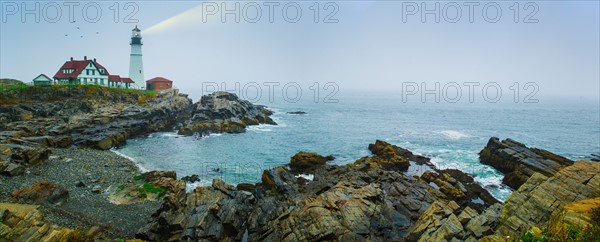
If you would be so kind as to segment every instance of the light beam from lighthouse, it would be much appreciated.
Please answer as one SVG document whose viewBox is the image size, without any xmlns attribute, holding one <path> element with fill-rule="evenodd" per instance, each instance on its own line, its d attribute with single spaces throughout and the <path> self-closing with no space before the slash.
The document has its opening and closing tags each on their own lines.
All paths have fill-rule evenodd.
<svg viewBox="0 0 600 242">
<path fill-rule="evenodd" d="M 145 88 L 145 83 L 143 66 L 142 53 L 142 45 L 143 45 L 142 41 L 141 30 L 136 26 L 132 31 L 132 35 L 130 44 L 131 46 L 130 62 L 129 71 L 129 76 L 136 84 L 140 88 Z"/>
</svg>

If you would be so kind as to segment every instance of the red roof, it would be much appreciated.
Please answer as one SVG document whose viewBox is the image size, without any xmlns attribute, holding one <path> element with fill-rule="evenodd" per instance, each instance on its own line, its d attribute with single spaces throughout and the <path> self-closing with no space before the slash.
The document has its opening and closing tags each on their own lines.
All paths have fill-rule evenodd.
<svg viewBox="0 0 600 242">
<path fill-rule="evenodd" d="M 54 76 L 55 79 L 57 79 L 76 78 L 86 67 L 92 60 L 72 60 L 64 63 L 63 65 Z M 107 69 L 97 62 L 93 62 L 98 68 L 99 69 L 104 69 L 104 73 L 101 73 L 101 75 L 109 75 L 109 73 Z M 75 70 L 71 73 L 63 73 L 63 69 L 73 69 Z"/>
<path fill-rule="evenodd" d="M 121 82 L 121 77 L 118 75 L 109 75 L 108 80 L 108 81 L 115 82 Z"/>
<path fill-rule="evenodd" d="M 162 77 L 156 77 L 146 81 L 147 84 L 150 84 L 156 82 L 163 82 L 163 83 L 165 82 L 172 83 L 172 81 Z"/>
<path fill-rule="evenodd" d="M 125 83 L 134 83 L 134 81 L 130 78 L 121 78 L 121 81 Z"/>
</svg>

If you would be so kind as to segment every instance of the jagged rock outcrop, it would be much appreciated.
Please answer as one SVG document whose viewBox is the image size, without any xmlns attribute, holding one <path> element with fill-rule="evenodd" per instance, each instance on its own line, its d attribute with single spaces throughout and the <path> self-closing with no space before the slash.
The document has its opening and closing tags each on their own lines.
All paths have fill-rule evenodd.
<svg viewBox="0 0 600 242">
<path fill-rule="evenodd" d="M 166 198 L 162 206 L 156 213 L 152 215 L 151 222 L 137 234 L 137 238 L 153 241 L 175 241 L 179 240 L 186 241 L 192 241 L 207 240 L 211 241 L 224 240 L 228 241 L 241 240 L 244 233 L 243 227 L 246 220 L 239 218 L 246 218 L 251 210 L 250 204 L 254 199 L 252 193 L 237 190 L 231 186 L 218 179 L 214 179 L 211 187 L 198 187 L 190 194 L 180 193 Z"/>
<path fill-rule="evenodd" d="M 8 204 L 4 203 L 0 203 L 0 240 L 3 241 L 92 241 L 104 238 L 102 229 L 98 227 L 92 227 L 86 230 L 79 230 L 71 229 L 55 225 L 44 221 L 43 217 L 38 209 L 39 205 Z"/>
<path fill-rule="evenodd" d="M 572 165 L 573 161 L 545 150 L 525 147 L 527 146 L 511 139 L 501 141 L 495 137 L 491 137 L 485 148 L 479 153 L 481 163 L 489 165 L 504 173 L 503 183 L 515 189 L 517 189 L 530 178 L 533 174 L 537 172 L 549 177 L 557 172 L 564 167 Z"/>
<path fill-rule="evenodd" d="M 152 217 L 148 225 L 139 231 L 137 237 L 153 241 L 188 240 L 230 241 L 244 238 L 250 241 L 306 241 L 327 240 L 350 241 L 364 240 L 385 241 L 396 241 L 406 239 L 412 227 L 430 207 L 434 203 L 454 204 L 456 213 L 452 221 L 457 221 L 461 228 L 471 221 L 480 221 L 471 226 L 480 237 L 491 233 L 491 226 L 495 221 L 485 212 L 486 219 L 476 219 L 480 216 L 476 209 L 462 207 L 426 181 L 416 177 L 406 175 L 396 166 L 388 166 L 379 164 L 394 164 L 388 159 L 408 161 L 408 157 L 403 157 L 397 154 L 389 155 L 375 151 L 375 157 L 381 162 L 372 164 L 365 170 L 365 159 L 359 159 L 354 163 L 342 166 L 330 165 L 320 159 L 317 165 L 313 167 L 314 179 L 310 181 L 294 174 L 299 174 L 283 166 L 263 171 L 262 182 L 255 184 L 241 184 L 237 187 L 226 184 L 221 180 L 215 178 L 211 187 L 199 187 L 192 193 L 176 196 L 167 196 L 163 205 Z M 456 235 L 456 238 L 476 237 L 461 229 L 462 235 Z M 485 208 L 493 205 L 483 201 Z M 451 227 L 451 234 L 456 227 Z M 455 184 L 462 182 L 457 180 Z"/>
<path fill-rule="evenodd" d="M 239 99 L 236 94 L 221 91 L 202 96 L 201 100 L 193 105 L 191 119 L 185 122 L 179 129 L 179 134 L 186 135 L 193 135 L 204 136 L 213 133 L 240 133 L 245 132 L 247 125 L 270 124 L 276 124 L 269 116 L 273 113 L 264 106 L 254 105 L 248 101 Z"/>
<path fill-rule="evenodd" d="M 48 159 L 51 152 L 49 149 L 41 147 L 32 147 L 23 145 L 9 144 L 0 144 L 0 175 L 11 176 L 15 176 L 22 175 L 25 171 L 26 167 L 33 166 L 45 161 Z"/>
<path fill-rule="evenodd" d="M 330 155 L 325 157 L 315 153 L 309 152 L 298 152 L 297 154 L 291 157 L 290 162 L 290 167 L 292 171 L 299 174 L 302 173 L 312 173 L 316 169 L 323 166 L 329 161 L 331 161 L 336 158 Z"/>
<path fill-rule="evenodd" d="M 536 173 L 524 184 L 507 199 L 506 204 L 503 208 L 496 234 L 499 235 L 515 237 L 534 227 L 543 227 L 549 222 L 551 217 L 561 211 L 565 205 L 576 201 L 598 197 L 600 197 L 600 163 L 588 161 L 577 161 L 572 166 L 568 166 L 559 171 L 549 178 L 540 173 Z"/>
<path fill-rule="evenodd" d="M 475 182 L 473 178 L 465 173 L 455 169 L 441 170 L 436 169 L 435 172 L 428 171 L 422 174 L 421 179 L 435 185 L 439 191 L 445 195 L 442 199 L 448 199 L 454 201 L 461 207 L 469 207 L 475 209 L 480 212 L 487 208 L 490 205 L 498 203 L 500 202 L 492 196 L 488 191 Z"/>
<path fill-rule="evenodd" d="M 39 87 L 8 91 L 3 91 L 0 100 L 0 133 L 0 143 L 9 143 L 64 148 L 74 145 L 105 150 L 124 143 L 129 137 L 147 134 L 153 132 L 169 129 L 178 122 L 188 117 L 191 104 L 190 99 L 174 90 L 157 93 L 146 93 L 131 91 L 125 91 L 96 86 L 79 86 L 75 87 Z"/>
<path fill-rule="evenodd" d="M 414 154 L 410 151 L 404 148 L 394 145 L 390 144 L 387 142 L 380 140 L 376 140 L 375 144 L 369 144 L 369 150 L 374 154 L 378 156 L 390 156 L 393 154 L 403 157 L 418 164 L 425 164 L 430 162 L 430 158 L 423 156 Z"/>
</svg>

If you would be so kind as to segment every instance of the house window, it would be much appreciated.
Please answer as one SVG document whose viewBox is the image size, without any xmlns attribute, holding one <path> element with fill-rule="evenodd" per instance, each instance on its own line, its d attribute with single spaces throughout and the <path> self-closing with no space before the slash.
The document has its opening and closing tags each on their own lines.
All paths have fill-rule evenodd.
<svg viewBox="0 0 600 242">
<path fill-rule="evenodd" d="M 159 87 L 163 88 L 162 87 L 162 83 L 159 83 Z"/>
</svg>

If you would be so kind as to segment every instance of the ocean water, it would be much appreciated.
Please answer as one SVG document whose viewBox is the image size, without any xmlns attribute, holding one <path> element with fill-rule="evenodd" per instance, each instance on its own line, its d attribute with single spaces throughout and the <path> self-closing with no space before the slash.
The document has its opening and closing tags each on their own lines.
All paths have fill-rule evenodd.
<svg viewBox="0 0 600 242">
<path fill-rule="evenodd" d="M 201 138 L 179 136 L 174 132 L 155 133 L 145 137 L 128 140 L 126 145 L 112 150 L 133 160 L 144 170 L 175 170 L 180 177 L 195 174 L 200 175 L 201 181 L 188 187 L 210 184 L 212 178 L 218 177 L 230 183 L 258 182 L 264 169 L 289 163 L 289 158 L 299 151 L 306 151 L 335 156 L 334 164 L 344 164 L 352 162 L 361 157 L 371 155 L 367 148 L 368 144 L 380 139 L 432 158 L 434 164 L 442 168 L 455 168 L 473 175 L 476 180 L 500 200 L 505 200 L 513 190 L 501 184 L 502 174 L 490 167 L 479 163 L 478 153 L 492 136 L 515 139 L 531 147 L 539 147 L 575 160 L 589 157 L 590 153 L 600 153 L 600 108 L 597 101 L 554 101 L 541 99 L 539 103 L 532 104 L 516 103 L 488 103 L 482 102 L 468 103 L 402 102 L 400 95 L 382 95 L 378 93 L 351 93 L 337 96 L 339 103 L 315 103 L 310 97 L 291 104 L 282 100 L 258 102 L 267 106 L 276 113 L 271 117 L 279 124 L 251 126 L 244 134 L 217 134 Z M 305 115 L 285 114 L 292 111 L 305 111 Z M 417 166 L 411 166 L 415 174 L 421 172 Z M 195 100 L 199 98 L 191 95 Z"/>
</svg>

